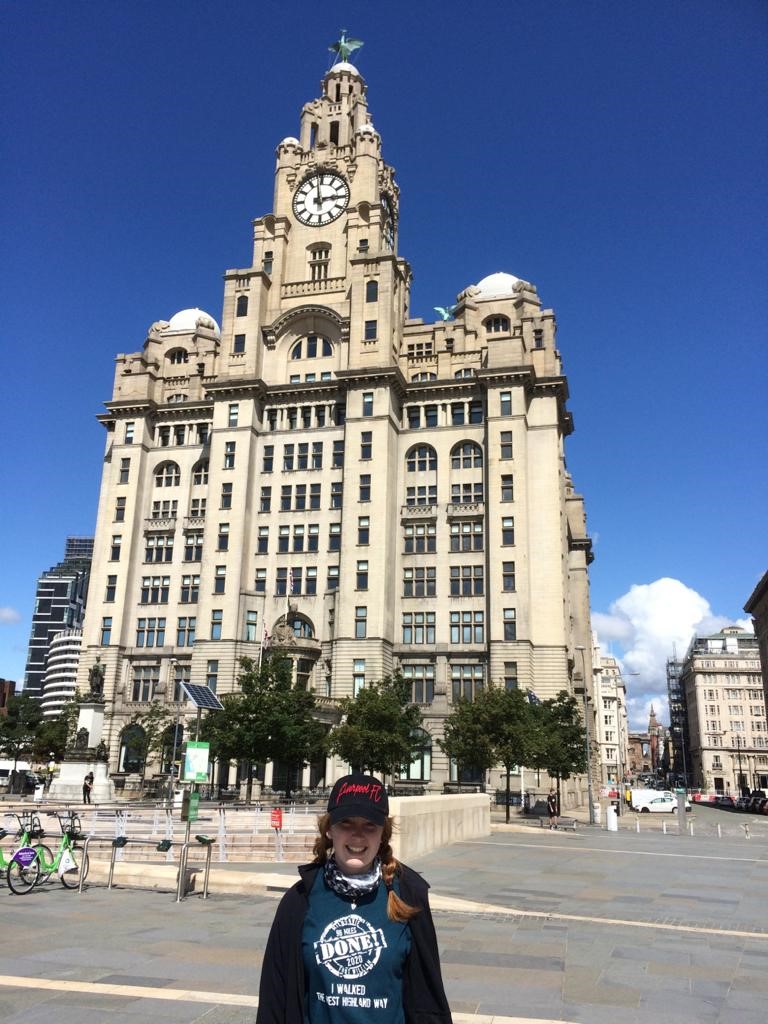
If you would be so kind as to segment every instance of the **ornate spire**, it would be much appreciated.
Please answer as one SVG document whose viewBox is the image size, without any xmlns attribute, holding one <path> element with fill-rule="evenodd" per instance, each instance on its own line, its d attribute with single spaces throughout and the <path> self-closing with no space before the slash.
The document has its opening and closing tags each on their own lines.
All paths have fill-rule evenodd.
<svg viewBox="0 0 768 1024">
<path fill-rule="evenodd" d="M 347 37 L 346 29 L 341 29 L 340 34 L 340 39 L 329 46 L 329 51 L 337 55 L 334 64 L 338 62 L 346 62 L 351 54 L 356 50 L 362 47 L 363 41 Z"/>
</svg>

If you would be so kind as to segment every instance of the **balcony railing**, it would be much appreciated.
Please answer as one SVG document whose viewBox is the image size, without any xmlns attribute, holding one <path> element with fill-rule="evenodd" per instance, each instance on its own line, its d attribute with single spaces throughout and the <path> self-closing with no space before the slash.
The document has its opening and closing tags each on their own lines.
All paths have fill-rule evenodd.
<svg viewBox="0 0 768 1024">
<path fill-rule="evenodd" d="M 177 515 L 170 515 L 161 517 L 153 517 L 145 519 L 145 529 L 150 530 L 175 530 L 177 522 Z"/>
<path fill-rule="evenodd" d="M 436 503 L 405 505 L 401 507 L 401 516 L 407 518 L 415 518 L 427 516 L 435 516 L 437 507 Z"/>
<path fill-rule="evenodd" d="M 313 281 L 313 280 L 283 284 L 281 288 L 281 294 L 282 298 L 287 298 L 332 292 L 344 290 L 346 283 L 346 278 L 342 277 L 337 277 Z"/>
</svg>

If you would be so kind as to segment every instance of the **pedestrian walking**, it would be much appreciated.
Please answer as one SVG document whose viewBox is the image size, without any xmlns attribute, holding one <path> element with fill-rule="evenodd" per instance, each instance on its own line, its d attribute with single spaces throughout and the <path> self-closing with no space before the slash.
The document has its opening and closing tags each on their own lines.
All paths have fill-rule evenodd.
<svg viewBox="0 0 768 1024">
<path fill-rule="evenodd" d="M 91 804 L 91 792 L 93 787 L 94 779 L 93 772 L 88 772 L 84 777 L 82 789 L 83 797 L 83 803 L 87 804 Z"/>
<path fill-rule="evenodd" d="M 558 825 L 558 806 L 557 795 L 555 789 L 551 787 L 547 800 L 547 807 L 549 818 L 549 829 L 557 829 Z"/>
<path fill-rule="evenodd" d="M 393 826 L 385 786 L 374 777 L 355 773 L 338 780 L 331 791 L 326 813 L 319 818 L 312 863 L 299 867 L 299 881 L 285 894 L 278 907 L 263 957 L 257 1024 L 360 1024 L 363 1020 L 385 1024 L 451 1024 L 451 1015 L 442 981 L 436 936 L 428 900 L 428 885 L 418 874 L 394 858 L 390 844 Z"/>
</svg>

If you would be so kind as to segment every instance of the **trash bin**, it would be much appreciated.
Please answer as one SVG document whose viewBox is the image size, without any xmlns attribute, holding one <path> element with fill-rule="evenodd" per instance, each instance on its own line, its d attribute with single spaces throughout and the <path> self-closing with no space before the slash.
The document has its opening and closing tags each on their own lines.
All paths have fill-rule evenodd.
<svg viewBox="0 0 768 1024">
<path fill-rule="evenodd" d="M 601 806 L 598 802 L 594 802 L 593 807 L 594 823 L 598 825 L 601 823 Z"/>
<path fill-rule="evenodd" d="M 606 808 L 606 831 L 618 831 L 618 819 L 615 805 L 613 804 Z"/>
<path fill-rule="evenodd" d="M 45 788 L 44 783 L 40 783 L 35 786 L 33 800 L 36 802 L 42 802 L 44 796 Z"/>
</svg>

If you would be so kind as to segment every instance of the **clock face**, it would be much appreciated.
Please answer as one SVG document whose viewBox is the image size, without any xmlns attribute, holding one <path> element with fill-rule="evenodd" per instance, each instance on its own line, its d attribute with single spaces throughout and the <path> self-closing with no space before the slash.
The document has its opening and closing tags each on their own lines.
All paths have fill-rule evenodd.
<svg viewBox="0 0 768 1024">
<path fill-rule="evenodd" d="M 323 171 L 311 175 L 303 181 L 293 196 L 293 210 L 296 217 L 300 222 L 309 226 L 323 226 L 337 219 L 345 210 L 349 202 L 350 193 L 348 184 L 342 176 L 332 172 Z"/>
</svg>

